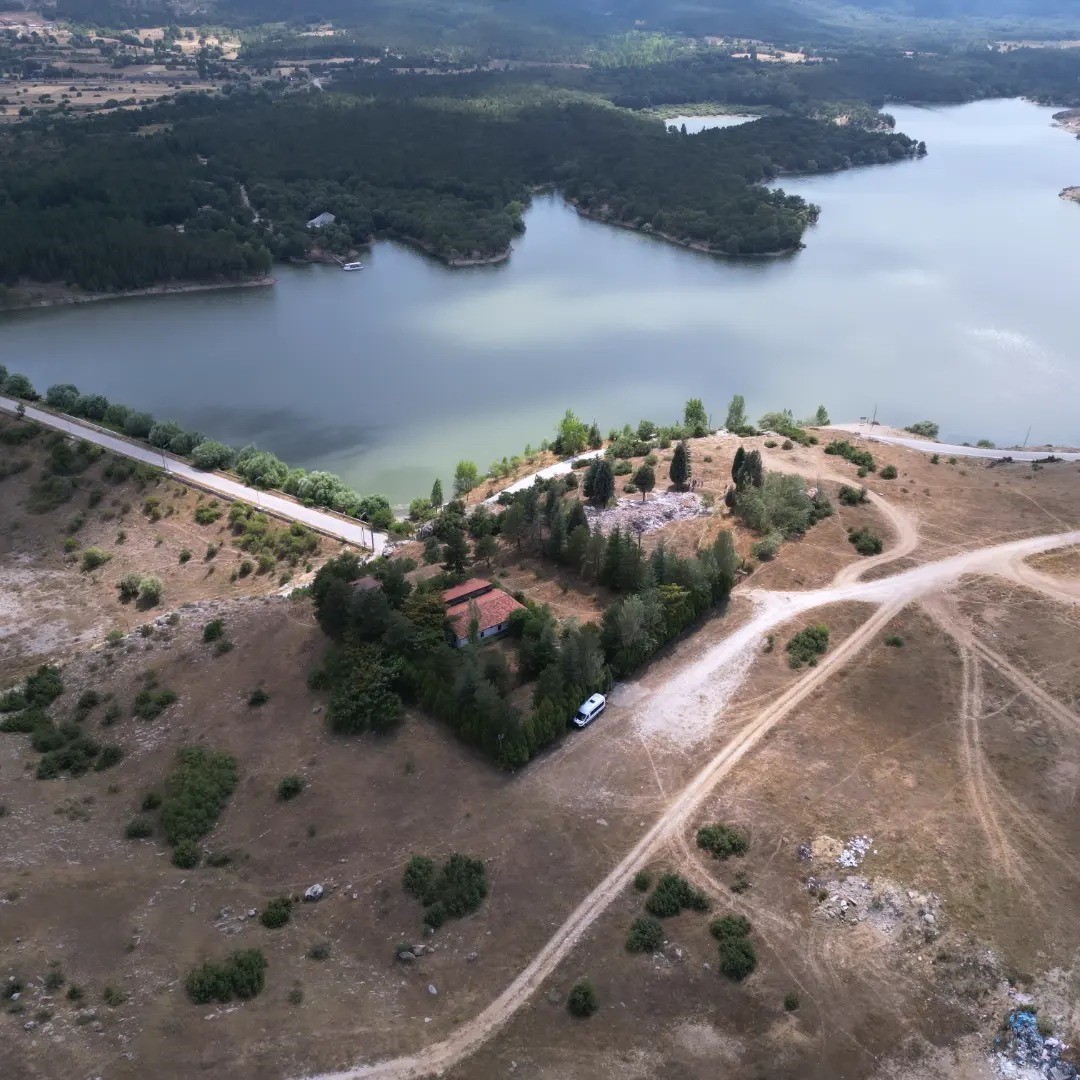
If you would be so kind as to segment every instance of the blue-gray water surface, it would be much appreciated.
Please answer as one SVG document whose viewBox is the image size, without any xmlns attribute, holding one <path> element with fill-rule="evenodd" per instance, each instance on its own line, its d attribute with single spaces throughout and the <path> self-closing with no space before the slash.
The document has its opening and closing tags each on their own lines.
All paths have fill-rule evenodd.
<svg viewBox="0 0 1080 1080">
<path fill-rule="evenodd" d="M 1062 187 L 1080 183 L 1080 143 L 1051 125 L 1051 109 L 1004 100 L 943 108 L 892 107 L 899 129 L 929 144 L 928 158 L 818 178 L 785 180 L 782 187 L 821 205 L 823 215 L 797 256 L 756 261 L 715 259 L 580 218 L 553 195 L 535 199 L 509 264 L 454 272 L 393 243 L 374 247 L 361 274 L 323 266 L 275 269 L 275 287 L 155 297 L 11 314 L 0 319 L 0 361 L 27 373 L 39 387 L 66 380 L 237 444 L 254 441 L 295 464 L 338 471 L 362 491 L 382 491 L 398 502 L 428 491 L 435 475 L 449 476 L 460 457 L 486 464 L 548 437 L 567 406 L 605 427 L 645 417 L 662 422 L 677 417 L 686 398 L 700 395 L 719 424 L 733 392 L 744 393 L 752 415 L 786 406 L 805 416 L 823 402 L 838 421 L 872 413 L 893 424 L 933 418 L 952 439 L 1019 441 L 1031 424 L 1033 443 L 1079 441 L 1080 357 L 1072 295 L 1080 242 L 1080 206 L 1057 198 Z"/>
</svg>

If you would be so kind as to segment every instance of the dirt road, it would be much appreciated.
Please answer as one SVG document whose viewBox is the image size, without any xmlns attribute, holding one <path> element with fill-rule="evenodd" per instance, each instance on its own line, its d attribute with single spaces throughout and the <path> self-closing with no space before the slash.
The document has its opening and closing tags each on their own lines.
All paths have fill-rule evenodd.
<svg viewBox="0 0 1080 1080">
<path fill-rule="evenodd" d="M 26 404 L 25 416 L 35 422 L 103 447 L 113 453 L 163 469 L 166 473 L 229 498 L 243 500 L 284 519 L 300 522 L 325 534 L 373 551 L 375 555 L 380 554 L 389 538 L 361 522 L 314 508 L 304 506 L 283 496 L 253 488 L 215 472 L 205 472 L 170 454 L 140 445 L 74 418 L 58 415 Z M 0 396 L 0 408 L 14 414 L 19 403 L 14 399 Z"/>
<path fill-rule="evenodd" d="M 823 589 L 799 593 L 748 590 L 758 606 L 751 620 L 653 693 L 644 709 L 689 709 L 703 707 L 709 683 L 723 674 L 724 668 L 776 626 L 817 607 L 847 601 L 877 604 L 878 610 L 825 659 L 741 729 L 671 802 L 653 826 L 577 907 L 522 972 L 490 1005 L 446 1039 L 412 1055 L 321 1075 L 314 1080 L 362 1080 L 369 1077 L 408 1080 L 443 1072 L 476 1051 L 529 1000 L 539 987 L 657 849 L 675 836 L 721 779 L 796 706 L 869 643 L 904 606 L 970 573 L 1008 572 L 1016 559 L 1080 541 L 1080 531 L 1030 538 L 957 555 L 869 583 L 844 581 Z"/>
</svg>

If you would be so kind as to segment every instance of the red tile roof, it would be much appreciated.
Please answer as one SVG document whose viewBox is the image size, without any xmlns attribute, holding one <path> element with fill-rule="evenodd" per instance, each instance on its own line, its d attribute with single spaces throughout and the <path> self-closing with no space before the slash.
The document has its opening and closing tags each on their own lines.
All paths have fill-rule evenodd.
<svg viewBox="0 0 1080 1080">
<path fill-rule="evenodd" d="M 454 605 L 472 597 L 477 596 L 493 589 L 492 583 L 482 579 L 475 578 L 468 580 L 460 585 L 445 590 L 443 595 L 444 603 L 448 606 Z"/>
<path fill-rule="evenodd" d="M 521 609 L 523 605 L 501 589 L 493 589 L 476 598 L 474 602 L 461 604 L 450 610 L 449 619 L 455 636 L 459 639 L 467 638 L 474 605 L 478 616 L 479 625 L 478 632 L 482 633 L 507 621 L 515 610 Z"/>
</svg>

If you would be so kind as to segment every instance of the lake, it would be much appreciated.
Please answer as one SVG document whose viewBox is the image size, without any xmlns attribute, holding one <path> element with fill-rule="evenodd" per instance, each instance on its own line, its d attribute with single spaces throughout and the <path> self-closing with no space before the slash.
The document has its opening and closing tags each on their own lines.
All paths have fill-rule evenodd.
<svg viewBox="0 0 1080 1080">
<path fill-rule="evenodd" d="M 453 272 L 393 243 L 376 245 L 360 274 L 323 266 L 276 268 L 276 287 L 136 299 L 0 316 L 0 361 L 29 375 L 40 388 L 65 380 L 237 444 L 254 441 L 296 464 L 338 471 L 361 491 L 382 491 L 398 502 L 428 491 L 436 474 L 448 478 L 460 457 L 487 464 L 550 436 L 567 406 L 605 428 L 644 417 L 663 422 L 677 418 L 687 397 L 701 396 L 718 425 L 734 392 L 744 393 L 751 415 L 788 406 L 802 417 L 824 402 L 835 421 L 872 414 L 897 425 L 929 417 L 953 440 L 1021 441 L 1031 424 L 1033 443 L 1080 441 L 1077 420 L 1080 362 L 1070 297 L 1080 242 L 1080 206 L 1058 199 L 1060 188 L 1080 182 L 1080 143 L 1050 125 L 1052 111 L 1014 100 L 944 108 L 891 107 L 899 129 L 929 144 L 928 158 L 818 178 L 784 180 L 783 187 L 823 206 L 803 252 L 783 259 L 725 260 L 696 254 L 648 237 L 581 219 L 553 195 L 536 199 L 508 264 Z"/>
</svg>

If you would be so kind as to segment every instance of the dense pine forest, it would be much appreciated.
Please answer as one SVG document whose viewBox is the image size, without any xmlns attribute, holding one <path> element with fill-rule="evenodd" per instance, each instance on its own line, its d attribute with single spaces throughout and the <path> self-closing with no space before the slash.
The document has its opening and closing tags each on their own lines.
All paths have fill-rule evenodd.
<svg viewBox="0 0 1080 1080">
<path fill-rule="evenodd" d="M 301 257 L 314 236 L 305 223 L 325 210 L 338 219 L 315 237 L 323 247 L 340 252 L 379 236 L 407 239 L 448 260 L 501 253 L 522 228 L 522 211 L 536 185 L 553 184 L 585 211 L 717 250 L 747 254 L 794 249 L 817 211 L 802 200 L 760 185 L 782 173 L 831 171 L 851 165 L 895 161 L 918 152 L 910 138 L 794 117 L 773 117 L 739 129 L 689 136 L 666 131 L 659 122 L 565 95 L 510 99 L 377 98 L 368 102 L 330 95 L 302 95 L 276 100 L 263 92 L 214 98 L 190 97 L 177 103 L 80 122 L 16 128 L 0 142 L 0 282 L 60 281 L 92 290 L 130 289 L 173 279 L 242 278 L 267 271 L 272 258 Z M 252 210 L 242 203 L 241 186 L 245 185 Z"/>
</svg>

